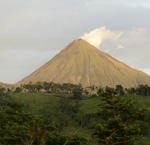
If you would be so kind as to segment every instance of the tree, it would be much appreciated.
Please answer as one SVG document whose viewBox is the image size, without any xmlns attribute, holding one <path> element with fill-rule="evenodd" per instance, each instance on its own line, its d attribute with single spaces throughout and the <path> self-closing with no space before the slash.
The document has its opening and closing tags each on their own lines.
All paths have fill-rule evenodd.
<svg viewBox="0 0 150 145">
<path fill-rule="evenodd" d="M 104 91 L 103 88 L 99 87 L 97 93 L 100 97 L 102 95 Z"/>
<path fill-rule="evenodd" d="M 101 112 L 98 112 L 99 116 L 102 118 L 101 122 L 94 127 L 95 130 L 94 135 L 98 140 L 98 143 L 101 145 L 133 145 L 136 139 L 138 139 L 138 138 L 140 134 L 140 127 L 138 119 L 140 111 L 136 106 L 135 103 L 130 100 L 121 98 L 117 96 L 111 95 L 109 96 L 105 95 L 107 96 L 103 96 L 102 102 L 99 107 L 100 107 Z"/>
<path fill-rule="evenodd" d="M 48 82 L 44 82 L 43 84 L 43 88 L 48 94 L 50 91 L 50 86 Z"/>
<path fill-rule="evenodd" d="M 17 86 L 14 92 L 17 93 L 21 92 L 22 90 L 22 88 L 18 87 Z"/>
<path fill-rule="evenodd" d="M 106 86 L 105 91 L 102 91 L 101 93 L 102 97 L 104 97 L 115 96 L 117 93 L 115 89 L 113 88 L 109 88 L 111 87 Z"/>
<path fill-rule="evenodd" d="M 62 113 L 67 111 L 68 115 L 72 116 L 73 113 L 73 115 L 77 114 L 79 110 L 78 105 L 78 104 L 72 105 L 74 106 L 69 106 L 65 109 L 66 105 L 61 107 L 63 108 L 59 110 L 63 112 L 60 114 L 58 113 L 54 115 L 58 116 L 55 118 L 59 120 L 59 121 L 56 120 L 59 124 L 58 128 L 55 127 L 58 127 L 51 124 L 53 123 L 49 122 L 44 124 L 44 120 L 43 122 L 40 117 L 29 112 L 27 106 L 21 103 L 17 102 L 14 98 L 9 96 L 5 93 L 3 89 L 2 88 L 1 94 L 4 94 L 0 96 L 0 145 L 51 145 L 85 145 L 87 142 L 87 140 L 81 137 L 77 136 L 76 137 L 76 133 L 71 135 L 72 136 L 65 136 L 57 133 L 60 128 L 60 123 L 68 123 L 68 120 L 64 121 L 67 117 Z M 62 102 L 62 106 L 63 105 L 64 102 Z"/>
<path fill-rule="evenodd" d="M 136 94 L 136 90 L 133 86 L 132 88 L 127 89 L 127 93 L 130 95 L 135 95 Z"/>
<path fill-rule="evenodd" d="M 83 89 L 81 85 L 78 85 L 78 86 L 74 88 L 73 93 L 73 97 L 76 99 L 82 99 L 82 97 Z"/>
<path fill-rule="evenodd" d="M 44 127 L 45 128 L 40 119 L 36 116 L 32 114 L 26 110 L 24 105 L 20 103 L 13 101 L 14 100 L 10 97 L 1 97 L 0 100 L 0 145 L 18 145 L 29 144 L 33 143 L 38 142 L 39 144 L 43 142 L 43 138 L 46 136 Z"/>
<path fill-rule="evenodd" d="M 89 86 L 89 87 L 91 94 L 93 93 L 96 87 L 93 85 Z"/>
<path fill-rule="evenodd" d="M 42 83 L 41 82 L 37 82 L 35 85 L 35 90 L 39 92 L 40 92 L 40 91 L 42 88 Z"/>
<path fill-rule="evenodd" d="M 32 82 L 27 83 L 29 84 L 25 84 L 24 83 L 23 88 L 29 92 L 36 92 L 35 87 L 36 86 L 32 84 Z"/>
<path fill-rule="evenodd" d="M 68 137 L 58 133 L 53 132 L 55 133 L 49 133 L 46 140 L 46 144 L 44 145 L 85 145 L 87 144 L 87 140 L 82 137 L 80 137 L 75 134 L 76 132 L 74 134 L 70 134 L 72 135 Z"/>
<path fill-rule="evenodd" d="M 139 85 L 136 90 L 137 94 L 139 95 L 150 96 L 150 87 L 147 85 Z"/>
<path fill-rule="evenodd" d="M 116 85 L 116 93 L 117 91 L 118 95 L 122 96 L 126 93 L 124 93 L 124 90 L 122 86 L 123 85 Z"/>
</svg>

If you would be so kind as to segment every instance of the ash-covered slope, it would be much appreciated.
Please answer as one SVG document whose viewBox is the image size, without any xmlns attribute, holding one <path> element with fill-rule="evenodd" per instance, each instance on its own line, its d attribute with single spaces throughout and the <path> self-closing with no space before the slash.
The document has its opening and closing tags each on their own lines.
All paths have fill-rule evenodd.
<svg viewBox="0 0 150 145">
<path fill-rule="evenodd" d="M 132 68 L 121 62 L 113 58 L 109 55 L 99 50 L 85 41 L 81 39 L 77 39 L 71 43 L 57 55 L 55 57 L 40 68 L 38 69 L 30 75 L 19 82 L 16 84 L 24 84 L 30 82 L 30 81 L 34 83 L 40 81 L 45 81 L 50 82 L 52 81 L 58 83 L 69 83 L 78 84 L 80 83 L 84 86 L 94 85 L 103 87 L 106 86 L 114 87 L 119 84 L 120 84 L 125 87 L 132 87 L 136 86 L 140 84 L 146 84 L 150 85 L 150 76 L 142 72 Z"/>
</svg>

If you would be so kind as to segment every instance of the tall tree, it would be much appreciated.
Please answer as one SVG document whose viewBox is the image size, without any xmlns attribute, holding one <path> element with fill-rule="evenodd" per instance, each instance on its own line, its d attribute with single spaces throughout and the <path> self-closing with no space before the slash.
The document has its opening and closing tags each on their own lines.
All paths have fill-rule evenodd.
<svg viewBox="0 0 150 145">
<path fill-rule="evenodd" d="M 95 131 L 94 136 L 98 139 L 98 143 L 101 145 L 133 145 L 136 139 L 138 139 L 140 132 L 140 128 L 138 118 L 140 111 L 136 106 L 135 103 L 130 100 L 121 98 L 117 96 L 112 95 L 111 91 L 109 96 L 107 92 L 107 95 L 103 96 L 102 102 L 100 105 L 100 112 L 98 113 L 101 117 L 102 119 L 100 123 L 95 126 Z"/>
<path fill-rule="evenodd" d="M 81 85 L 79 85 L 75 87 L 73 91 L 73 97 L 76 99 L 82 99 L 82 97 L 83 89 Z"/>
</svg>

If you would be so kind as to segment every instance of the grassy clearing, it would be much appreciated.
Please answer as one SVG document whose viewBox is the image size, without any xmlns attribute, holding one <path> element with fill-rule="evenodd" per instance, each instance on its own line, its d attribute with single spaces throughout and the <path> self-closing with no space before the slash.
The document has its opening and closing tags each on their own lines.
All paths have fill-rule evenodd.
<svg viewBox="0 0 150 145">
<path fill-rule="evenodd" d="M 14 96 L 13 97 L 20 102 L 24 103 L 25 104 L 29 105 L 29 109 L 33 112 L 36 113 L 40 111 L 41 110 L 48 110 L 52 112 L 55 111 L 56 108 L 59 100 L 59 97 L 55 97 L 53 94 L 39 93 L 16 93 L 12 95 Z"/>
<path fill-rule="evenodd" d="M 141 96 L 136 95 L 132 96 L 125 96 L 130 99 L 131 99 L 136 102 L 137 105 L 142 109 L 146 109 L 150 111 L 150 97 L 148 96 Z"/>
</svg>

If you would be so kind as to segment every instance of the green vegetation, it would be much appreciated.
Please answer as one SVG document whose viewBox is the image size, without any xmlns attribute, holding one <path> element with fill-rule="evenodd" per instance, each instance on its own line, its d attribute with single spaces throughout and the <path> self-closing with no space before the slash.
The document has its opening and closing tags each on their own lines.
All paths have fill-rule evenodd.
<svg viewBox="0 0 150 145">
<path fill-rule="evenodd" d="M 114 94 L 114 89 L 108 91 L 111 93 L 107 93 L 102 94 L 102 102 L 99 106 L 100 108 L 99 117 L 101 120 L 95 127 L 95 132 L 94 134 L 97 139 L 98 137 L 98 140 L 99 144 L 104 145 L 116 144 L 119 145 L 129 145 L 134 144 L 135 140 L 139 138 L 140 137 L 140 133 L 142 130 L 143 129 L 139 126 L 143 124 L 143 122 L 141 123 L 139 118 L 140 114 L 144 115 L 141 112 L 131 100 L 126 99 L 116 96 L 112 95 Z M 110 92 L 111 91 L 112 91 L 112 93 Z"/>
<path fill-rule="evenodd" d="M 6 92 L 5 94 L 5 89 L 1 88 L 0 89 L 0 145 L 66 145 L 64 144 L 71 145 L 80 145 L 87 144 L 87 140 L 82 137 L 76 135 L 77 131 L 70 135 L 65 135 L 61 134 L 59 130 L 59 126 L 56 126 L 56 125 L 49 122 L 45 122 L 49 120 L 45 120 L 38 115 L 38 113 L 34 113 L 28 108 L 28 104 L 27 106 L 23 104 L 13 97 L 9 96 Z"/>
<path fill-rule="evenodd" d="M 61 84 L 49 83 L 46 82 L 42 83 L 38 83 L 34 84 L 30 83 L 17 88 L 13 92 L 0 87 L 0 145 L 72 145 L 111 145 L 115 144 L 122 145 L 148 145 L 150 136 L 150 100 L 149 91 L 150 87 L 146 85 L 141 85 L 136 88 L 125 89 L 119 85 L 114 89 L 109 87 L 103 88 L 92 86 L 83 89 L 81 85 L 64 84 L 60 85 Z"/>
</svg>

